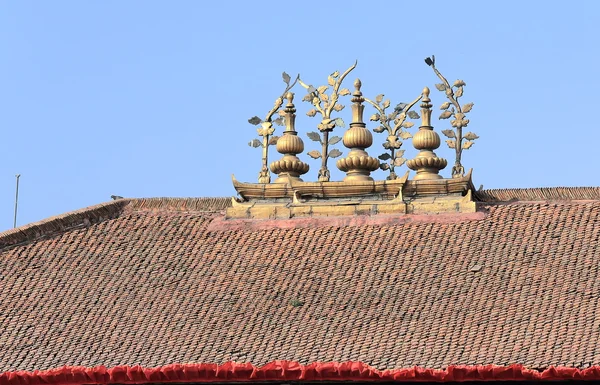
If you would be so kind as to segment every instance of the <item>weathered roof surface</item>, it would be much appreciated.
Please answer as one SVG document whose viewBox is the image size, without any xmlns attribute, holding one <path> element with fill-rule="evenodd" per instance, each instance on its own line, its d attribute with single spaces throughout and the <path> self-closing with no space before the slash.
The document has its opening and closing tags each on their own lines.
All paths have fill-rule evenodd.
<svg viewBox="0 0 600 385">
<path fill-rule="evenodd" d="M 139 365 L 150 367 L 179 363 L 223 363 L 231 360 L 261 365 L 276 360 L 290 360 L 305 364 L 320 361 L 360 361 L 379 369 L 421 367 L 437 369 L 454 365 L 521 364 L 534 369 L 556 365 L 581 368 L 600 364 L 600 200 L 581 192 L 575 200 L 541 201 L 483 202 L 480 215 L 419 216 L 345 222 L 324 219 L 308 222 L 281 221 L 241 222 L 234 226 L 222 218 L 230 199 L 126 199 L 99 205 L 0 234 L 0 372 L 57 368 L 66 365 L 96 366 Z"/>
</svg>

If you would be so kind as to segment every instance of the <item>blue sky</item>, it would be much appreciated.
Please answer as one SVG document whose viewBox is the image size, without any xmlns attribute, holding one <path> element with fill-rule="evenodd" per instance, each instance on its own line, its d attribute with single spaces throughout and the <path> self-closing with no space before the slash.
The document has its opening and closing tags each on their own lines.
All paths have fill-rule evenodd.
<svg viewBox="0 0 600 385">
<path fill-rule="evenodd" d="M 422 59 L 435 53 L 438 68 L 451 80 L 466 80 L 464 101 L 474 101 L 469 128 L 481 137 L 463 156 L 463 165 L 474 168 L 474 183 L 487 188 L 600 185 L 597 155 L 600 138 L 596 117 L 600 82 L 596 68 L 600 59 L 600 1 L 493 2 L 315 1 L 289 2 L 261 1 L 46 1 L 0 1 L 0 231 L 12 227 L 15 174 L 21 174 L 19 225 L 109 200 L 112 194 L 128 197 L 232 196 L 231 174 L 244 181 L 255 181 L 260 167 L 260 151 L 247 146 L 256 131 L 246 120 L 254 115 L 264 116 L 282 90 L 281 71 L 296 75 L 313 84 L 324 84 L 329 73 L 345 69 L 358 59 L 358 66 L 347 80 L 348 87 L 356 77 L 362 78 L 364 95 L 373 98 L 382 92 L 395 103 L 412 100 L 425 85 L 432 87 L 438 80 Z M 319 123 L 303 114 L 310 108 L 297 97 L 298 129 L 308 151 L 317 147 L 304 136 Z M 312 166 L 305 180 L 316 180 L 318 162 L 302 156 Z M 370 154 L 379 155 L 384 135 L 376 135 Z M 453 153 L 444 145 L 436 153 L 452 162 Z M 432 90 L 434 109 L 444 101 L 442 93 Z M 438 132 L 449 127 L 448 121 L 433 120 Z M 408 140 L 404 145 L 410 158 L 416 154 Z M 301 96 L 305 92 L 298 86 L 294 91 Z M 341 115 L 349 122 L 348 108 Z M 384 178 L 382 170 L 373 176 Z"/>
</svg>

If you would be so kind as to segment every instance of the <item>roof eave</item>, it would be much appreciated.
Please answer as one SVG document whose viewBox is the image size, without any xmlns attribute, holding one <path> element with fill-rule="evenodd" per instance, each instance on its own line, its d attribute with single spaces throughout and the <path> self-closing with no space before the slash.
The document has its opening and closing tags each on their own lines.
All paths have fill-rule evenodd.
<svg viewBox="0 0 600 385">
<path fill-rule="evenodd" d="M 379 370 L 361 362 L 329 362 L 323 363 L 317 362 L 306 365 L 290 361 L 275 361 L 260 367 L 247 363 L 228 362 L 220 365 L 207 363 L 193 364 L 175 364 L 151 368 L 138 366 L 94 367 L 65 367 L 46 370 L 5 372 L 0 374 L 0 385 L 45 385 L 122 384 L 178 383 L 229 383 L 252 382 L 258 383 L 275 381 L 298 382 L 348 381 L 363 382 L 452 382 L 475 381 L 535 381 L 600 380 L 600 365 L 582 369 L 571 367 L 549 367 L 543 370 L 529 369 L 517 364 L 506 366 L 493 365 L 449 366 L 444 369 L 434 369 L 418 367 Z"/>
</svg>

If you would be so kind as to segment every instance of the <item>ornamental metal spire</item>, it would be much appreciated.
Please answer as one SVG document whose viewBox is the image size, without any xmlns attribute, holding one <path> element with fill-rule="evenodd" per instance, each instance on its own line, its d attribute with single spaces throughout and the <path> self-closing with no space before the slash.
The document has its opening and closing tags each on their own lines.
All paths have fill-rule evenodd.
<svg viewBox="0 0 600 385">
<path fill-rule="evenodd" d="M 296 109 L 293 103 L 294 94 L 287 91 L 286 98 L 288 102 L 284 111 L 285 129 L 282 136 L 278 139 L 276 146 L 277 151 L 284 155 L 282 159 L 271 163 L 270 168 L 272 172 L 279 176 L 274 183 L 288 183 L 292 180 L 302 181 L 299 176 L 308 172 L 309 165 L 301 161 L 296 155 L 304 152 L 304 144 L 301 138 L 297 136 L 295 128 Z"/>
<path fill-rule="evenodd" d="M 344 181 L 373 181 L 369 174 L 379 168 L 379 161 L 375 158 L 369 156 L 365 149 L 371 146 L 373 141 L 372 135 L 363 121 L 364 101 L 363 95 L 360 89 L 362 84 L 359 78 L 354 82 L 355 90 L 352 95 L 352 121 L 349 129 L 343 134 L 343 142 L 344 146 L 350 149 L 348 156 L 337 161 L 337 167 L 342 171 L 347 172 Z"/>
<path fill-rule="evenodd" d="M 413 145 L 416 149 L 421 150 L 415 158 L 408 161 L 407 165 L 410 169 L 414 170 L 418 173 L 414 178 L 415 180 L 428 179 L 439 179 L 443 178 L 439 174 L 440 170 L 445 168 L 447 164 L 446 159 L 440 158 L 432 151 L 440 147 L 440 138 L 431 125 L 431 112 L 432 105 L 429 97 L 430 89 L 425 87 L 422 93 L 421 113 L 422 123 L 418 131 L 413 137 Z"/>
</svg>

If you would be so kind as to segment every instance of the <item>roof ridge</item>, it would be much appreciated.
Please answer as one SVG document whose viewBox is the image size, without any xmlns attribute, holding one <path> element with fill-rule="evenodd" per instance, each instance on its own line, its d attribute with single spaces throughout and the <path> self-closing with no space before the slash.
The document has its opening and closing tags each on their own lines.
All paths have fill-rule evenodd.
<svg viewBox="0 0 600 385">
<path fill-rule="evenodd" d="M 534 188 L 518 188 L 490 189 L 480 190 L 476 192 L 476 196 L 479 201 L 487 202 L 510 201 L 534 201 L 557 200 L 600 200 L 600 187 L 536 187 Z"/>
<path fill-rule="evenodd" d="M 106 202 L 61 214 L 5 231 L 0 233 L 0 249 L 11 246 L 35 240 L 45 236 L 53 235 L 75 227 L 88 226 L 93 223 L 98 223 L 107 219 L 115 219 L 124 212 L 155 211 L 186 211 L 215 212 L 223 210 L 231 205 L 231 198 L 209 198 L 127 198 Z"/>
<path fill-rule="evenodd" d="M 189 211 L 212 212 L 224 210 L 232 205 L 231 201 L 231 197 L 206 197 L 184 198 L 159 197 L 155 198 L 146 198 L 130 199 L 127 209 L 134 211 L 161 211 L 165 210 L 174 211 Z"/>
<path fill-rule="evenodd" d="M 117 217 L 132 199 L 120 199 L 114 201 L 106 202 L 54 216 L 35 222 L 2 232 L 0 232 L 0 249 L 6 247 L 37 239 L 41 237 L 54 234 L 69 229 L 80 226 L 86 226 L 92 223 L 97 223 L 107 219 L 111 219 Z"/>
</svg>

